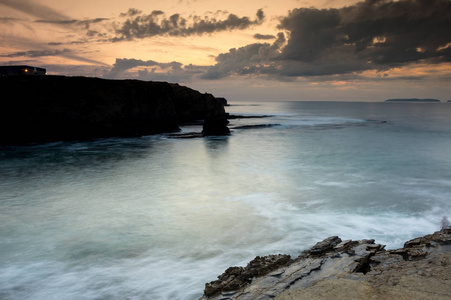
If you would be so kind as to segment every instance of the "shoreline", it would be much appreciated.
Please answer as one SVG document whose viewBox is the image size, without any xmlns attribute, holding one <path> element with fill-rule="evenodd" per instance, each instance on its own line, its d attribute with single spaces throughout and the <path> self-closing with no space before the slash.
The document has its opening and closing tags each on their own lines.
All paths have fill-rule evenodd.
<svg viewBox="0 0 451 300">
<path fill-rule="evenodd" d="M 212 299 L 217 300 L 238 300 L 275 299 L 281 300 L 308 299 L 444 299 L 451 298 L 451 229 L 443 229 L 434 233 L 407 241 L 401 249 L 386 250 L 384 245 L 376 244 L 374 240 L 343 241 L 337 236 L 330 237 L 318 243 L 310 249 L 304 251 L 296 258 L 281 254 L 255 258 L 245 267 L 232 267 L 228 269 L 214 281 L 206 284 L 202 300 Z"/>
</svg>

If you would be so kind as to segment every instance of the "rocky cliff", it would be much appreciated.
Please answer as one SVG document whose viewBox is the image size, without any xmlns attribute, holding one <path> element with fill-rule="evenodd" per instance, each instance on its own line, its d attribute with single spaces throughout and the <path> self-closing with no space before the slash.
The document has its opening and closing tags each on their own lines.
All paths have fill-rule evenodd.
<svg viewBox="0 0 451 300">
<path fill-rule="evenodd" d="M 281 300 L 294 299 L 451 299 L 451 229 L 443 229 L 439 232 L 406 242 L 403 248 L 394 250 L 385 250 L 383 245 L 375 244 L 375 240 L 343 241 L 337 236 L 328 238 L 302 253 L 299 257 L 292 259 L 287 255 L 273 255 L 256 258 L 245 267 L 232 267 L 228 269 L 214 281 L 206 284 L 202 300 L 211 299 L 229 299 L 252 300 L 277 299 Z"/>
<path fill-rule="evenodd" d="M 96 78 L 55 76 L 0 76 L 0 84 L 2 95 L 0 114 L 0 144 L 29 143 L 118 136 L 136 136 L 178 131 L 181 123 L 197 120 L 209 119 L 215 125 L 214 119 L 222 120 L 227 117 L 223 104 L 210 94 L 203 94 L 189 88 L 164 82 L 147 82 L 135 80 L 108 80 Z M 221 132 L 227 132 L 223 127 Z"/>
</svg>

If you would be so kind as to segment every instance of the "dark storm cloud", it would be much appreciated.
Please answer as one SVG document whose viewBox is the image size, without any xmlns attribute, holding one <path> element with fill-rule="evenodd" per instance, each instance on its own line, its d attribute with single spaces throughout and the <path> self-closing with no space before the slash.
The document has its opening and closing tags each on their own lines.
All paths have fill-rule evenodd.
<svg viewBox="0 0 451 300">
<path fill-rule="evenodd" d="M 288 76 L 300 76 L 309 75 L 312 65 L 318 64 L 318 70 L 312 73 L 344 73 L 372 69 L 383 70 L 428 59 L 432 62 L 449 61 L 449 51 L 446 47 L 451 41 L 451 2 L 446 0 L 402 0 L 397 2 L 384 0 L 368 0 L 352 6 L 336 9 L 321 10 L 313 9 L 296 9 L 280 22 L 279 29 L 290 31 L 290 38 L 280 57 L 282 61 L 294 61 L 295 63 L 283 68 Z"/>
<path fill-rule="evenodd" d="M 216 58 L 217 62 L 204 76 L 204 78 L 219 78 L 233 74 L 253 73 L 286 77 L 297 76 L 322 76 L 374 70 L 382 71 L 397 67 L 420 62 L 425 62 L 434 64 L 451 61 L 451 0 L 402 0 L 398 1 L 380 0 L 367 0 L 351 6 L 335 9 L 298 8 L 290 11 L 288 15 L 281 19 L 278 29 L 287 33 L 287 43 L 277 42 L 273 45 L 265 44 L 253 44 L 221 54 Z"/>
<path fill-rule="evenodd" d="M 449 53 L 439 50 L 451 42 L 451 2 L 446 0 L 431 0 L 401 1 L 397 2 L 377 0 L 369 1 L 368 0 L 351 7 L 345 7 L 340 12 L 344 32 L 348 35 L 347 42 L 355 46 L 355 51 L 377 64 L 396 64 L 430 58 L 439 57 L 449 60 Z M 380 43 L 372 43 L 375 38 L 381 39 Z"/>
<path fill-rule="evenodd" d="M 245 29 L 253 25 L 262 23 L 264 19 L 264 14 L 262 10 L 257 11 L 256 17 L 253 21 L 248 17 L 239 17 L 233 14 L 228 14 L 227 18 L 223 20 L 219 20 L 215 18 L 193 16 L 187 19 L 178 14 L 174 14 L 168 17 L 161 11 L 154 11 L 150 14 L 144 15 L 134 11 L 131 16 L 129 11 L 127 20 L 121 23 L 116 24 L 116 37 L 112 38 L 112 41 L 131 40 L 161 35 L 178 36 L 200 35 L 204 34 L 230 30 Z"/>
</svg>

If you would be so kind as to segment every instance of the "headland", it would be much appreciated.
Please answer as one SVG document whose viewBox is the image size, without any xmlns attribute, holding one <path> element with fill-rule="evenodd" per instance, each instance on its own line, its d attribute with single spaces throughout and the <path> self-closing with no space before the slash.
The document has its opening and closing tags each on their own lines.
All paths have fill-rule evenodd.
<svg viewBox="0 0 451 300">
<path fill-rule="evenodd" d="M 219 100 L 210 94 L 203 94 L 190 88 L 165 82 L 156 82 L 133 80 L 109 80 L 97 78 L 83 77 L 51 76 L 0 76 L 0 85 L 3 93 L 0 112 L 0 145 L 15 144 L 38 143 L 68 140 L 80 140 L 110 137 L 129 137 L 179 131 L 179 124 L 200 120 L 204 121 L 203 135 L 228 134 L 227 115 L 224 108 L 224 100 Z"/>
</svg>

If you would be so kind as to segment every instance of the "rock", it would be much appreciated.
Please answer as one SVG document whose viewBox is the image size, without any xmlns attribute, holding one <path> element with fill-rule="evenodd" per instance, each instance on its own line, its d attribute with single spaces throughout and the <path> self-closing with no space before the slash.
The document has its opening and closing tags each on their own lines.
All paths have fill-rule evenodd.
<svg viewBox="0 0 451 300">
<path fill-rule="evenodd" d="M 308 251 L 310 255 L 319 255 L 323 254 L 329 250 L 333 249 L 336 245 L 340 244 L 343 241 L 337 236 L 333 236 L 326 239 L 321 242 L 319 242 Z"/>
<path fill-rule="evenodd" d="M 304 251 L 294 261 L 284 255 L 257 257 L 244 268 L 238 267 L 230 268 L 215 281 L 207 284 L 202 299 L 238 299 L 242 300 L 253 299 L 347 299 L 351 298 L 362 299 L 451 299 L 451 229 L 444 229 L 436 233 L 408 241 L 402 249 L 384 250 L 384 245 L 375 244 L 375 240 L 343 241 L 336 236 L 325 239 L 309 249 Z M 237 289 L 232 293 L 223 293 L 229 289 Z"/>
<path fill-rule="evenodd" d="M 270 255 L 262 257 L 258 256 L 248 264 L 245 268 L 241 267 L 230 267 L 222 274 L 218 276 L 218 280 L 205 284 L 204 295 L 208 297 L 220 294 L 224 296 L 226 292 L 235 291 L 251 282 L 254 277 L 263 276 L 280 267 L 286 265 L 290 262 L 290 255 L 280 255 Z M 237 293 L 226 293 L 229 297 Z"/>
<path fill-rule="evenodd" d="M 0 83 L 3 95 L 12 95 L 2 99 L 0 114 L 0 144 L 12 144 L 35 143 L 108 137 L 127 137 L 179 131 L 179 124 L 209 118 L 224 119 L 227 115 L 222 104 L 211 94 L 202 94 L 190 88 L 164 82 L 147 82 L 135 80 L 108 80 L 96 78 L 81 77 L 47 76 L 8 76 L 0 77 Z"/>
<path fill-rule="evenodd" d="M 216 100 L 222 104 L 224 106 L 228 106 L 228 103 L 226 99 L 222 97 L 216 97 Z"/>
<path fill-rule="evenodd" d="M 204 136 L 221 135 L 227 135 L 231 132 L 227 126 L 229 122 L 227 119 L 227 116 L 219 115 L 220 116 L 214 115 L 216 116 L 210 116 L 206 118 L 203 125 L 203 129 L 202 133 Z"/>
</svg>

